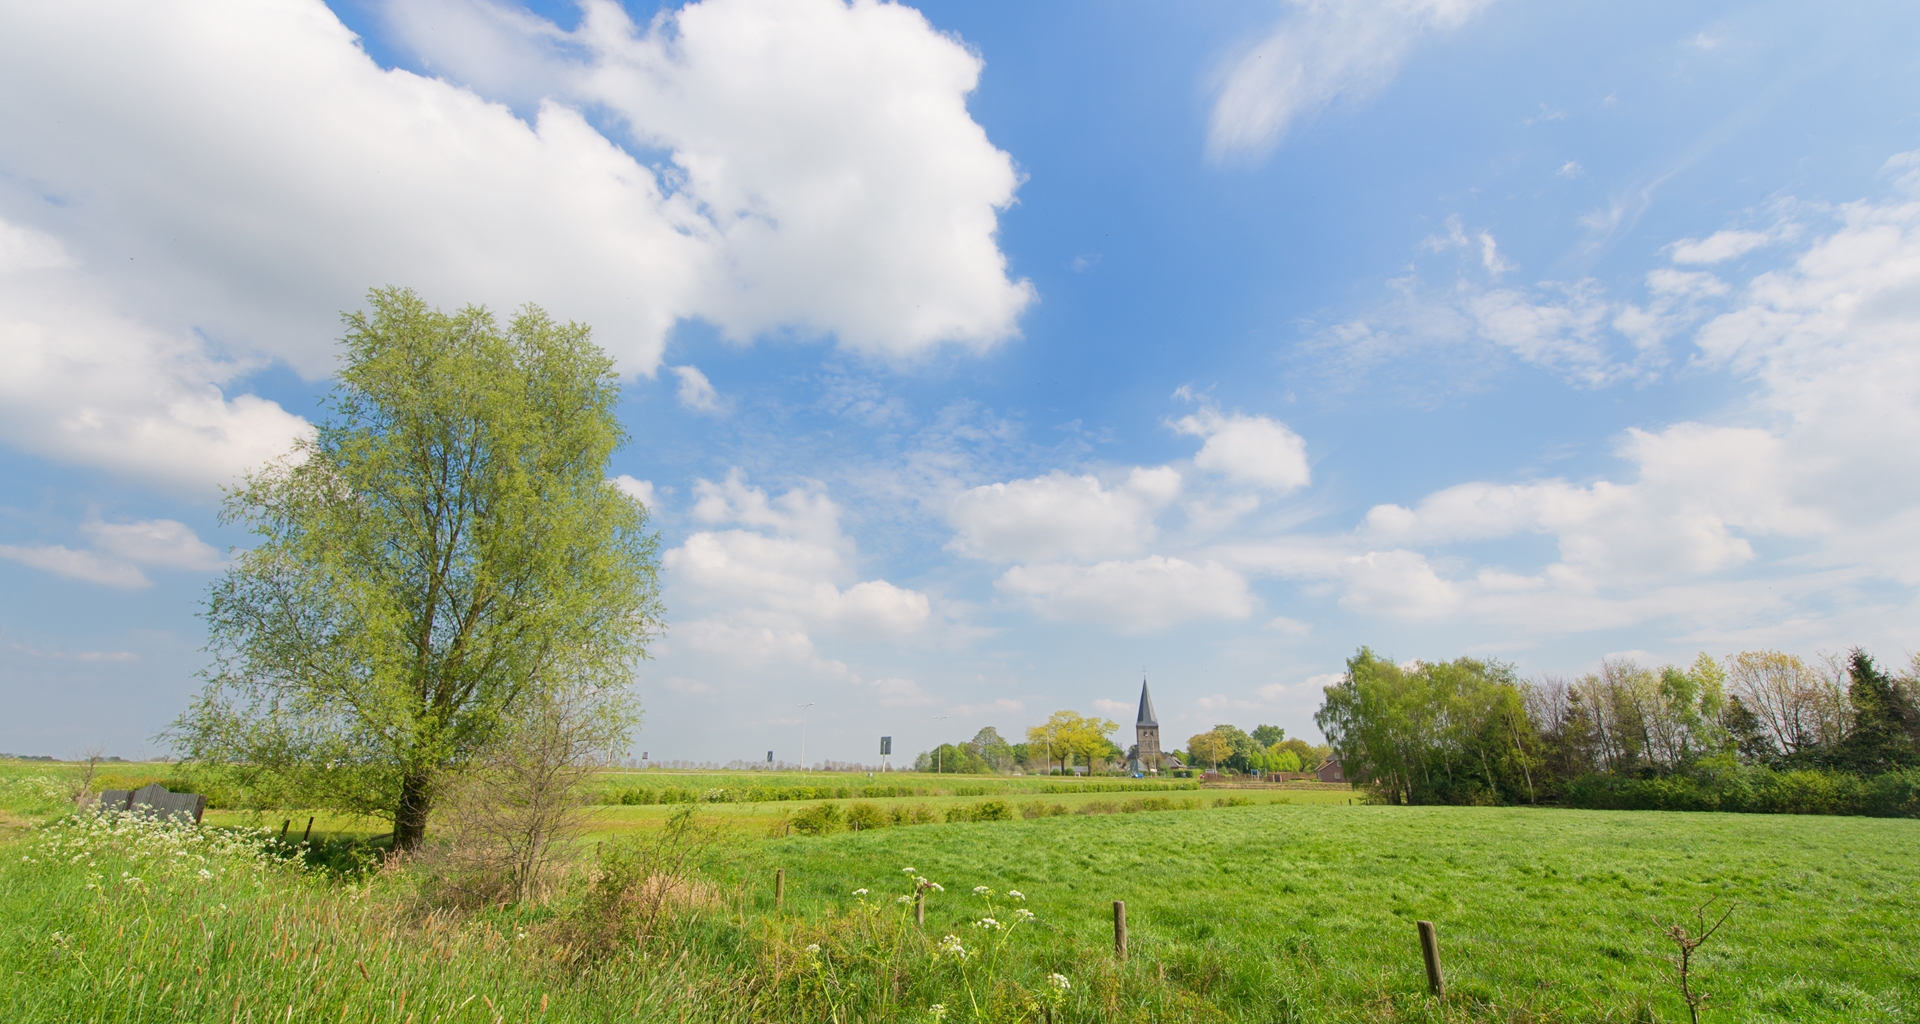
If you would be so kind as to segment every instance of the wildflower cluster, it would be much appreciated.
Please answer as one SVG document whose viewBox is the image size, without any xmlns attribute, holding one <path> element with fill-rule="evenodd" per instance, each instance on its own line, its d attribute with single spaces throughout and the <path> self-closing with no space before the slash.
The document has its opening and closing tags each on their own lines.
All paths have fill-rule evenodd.
<svg viewBox="0 0 1920 1024">
<path fill-rule="evenodd" d="M 14 778 L 0 777 L 0 800 L 12 801 L 32 801 L 44 803 L 58 803 L 67 801 L 72 795 L 73 786 L 57 777 L 46 775 L 34 775 Z"/>
<path fill-rule="evenodd" d="M 103 860 L 120 869 L 118 883 L 122 889 L 144 893 L 156 883 L 174 880 L 203 884 L 231 874 L 257 874 L 280 861 L 270 852 L 271 834 L 263 829 L 205 829 L 190 823 L 138 815 L 108 813 L 73 816 L 40 829 L 23 861 L 100 867 Z M 104 874 L 94 874 L 87 887 L 98 891 L 104 888 Z"/>
</svg>

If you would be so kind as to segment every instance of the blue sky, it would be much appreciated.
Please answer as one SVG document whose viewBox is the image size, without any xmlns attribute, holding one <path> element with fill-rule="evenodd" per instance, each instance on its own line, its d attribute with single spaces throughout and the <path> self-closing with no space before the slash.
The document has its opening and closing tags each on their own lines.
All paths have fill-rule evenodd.
<svg viewBox="0 0 1920 1024">
<path fill-rule="evenodd" d="M 428 0 L 181 3 L 39 5 L 0 15 L 0 691 L 0 751 L 144 753 L 198 685 L 201 597 L 241 534 L 216 522 L 220 483 L 285 447 L 317 415 L 342 311 L 376 284 L 408 284 L 439 305 L 533 303 L 592 324 L 628 379 L 615 481 L 650 504 L 662 535 L 670 631 L 636 679 L 649 716 L 635 747 L 661 759 L 798 758 L 799 704 L 810 702 L 807 757 L 873 761 L 881 733 L 907 754 L 991 724 L 1011 736 L 1060 707 L 1127 719 L 1144 668 L 1168 735 L 1269 721 L 1311 739 L 1320 689 L 1361 643 L 1399 658 L 1501 657 L 1528 675 L 1579 675 L 1609 656 L 1656 662 L 1768 647 L 1813 656 L 1857 645 L 1904 664 L 1920 638 L 1920 12 L 1887 4 L 1620 4 L 1406 0 L 1345 4 L 867 4 L 714 0 L 678 7 Z"/>
</svg>

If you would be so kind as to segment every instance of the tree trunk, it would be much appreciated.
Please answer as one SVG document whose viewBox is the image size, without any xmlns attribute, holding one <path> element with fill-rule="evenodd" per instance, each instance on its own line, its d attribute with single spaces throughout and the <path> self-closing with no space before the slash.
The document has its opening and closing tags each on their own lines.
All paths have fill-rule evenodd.
<svg viewBox="0 0 1920 1024">
<path fill-rule="evenodd" d="M 414 772 L 405 776 L 402 781 L 399 803 L 396 809 L 393 849 L 397 851 L 413 851 L 423 843 L 431 807 L 430 778 L 426 772 Z"/>
</svg>

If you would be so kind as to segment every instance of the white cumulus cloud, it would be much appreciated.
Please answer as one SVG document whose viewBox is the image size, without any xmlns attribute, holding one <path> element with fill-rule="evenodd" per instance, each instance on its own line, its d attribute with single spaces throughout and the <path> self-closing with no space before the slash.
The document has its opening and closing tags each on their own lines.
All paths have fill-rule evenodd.
<svg viewBox="0 0 1920 1024">
<path fill-rule="evenodd" d="M 165 519 L 122 523 L 90 522 L 82 526 L 82 532 L 89 537 L 96 550 L 132 563 L 198 571 L 216 571 L 226 566 L 226 560 L 218 550 L 201 540 L 183 523 Z"/>
<path fill-rule="evenodd" d="M 1155 537 L 1154 516 L 1177 496 L 1181 485 L 1180 473 L 1168 467 L 1135 468 L 1120 485 L 1109 487 L 1093 475 L 1072 476 L 1058 471 L 1046 476 L 980 486 L 962 492 L 951 501 L 946 515 L 958 533 L 948 547 L 967 556 L 997 561 L 1089 559 L 1136 553 Z"/>
<path fill-rule="evenodd" d="M 719 482 L 700 480 L 695 487 L 694 519 L 713 525 L 734 527 L 696 531 L 662 558 L 671 586 L 691 604 L 726 621 L 774 625 L 791 631 L 820 627 L 854 635 L 896 637 L 918 632 L 931 620 L 931 602 L 927 595 L 880 579 L 859 581 L 853 559 L 855 545 L 839 528 L 839 508 L 823 491 L 795 488 L 774 499 L 748 483 L 738 470 Z"/>
<path fill-rule="evenodd" d="M 358 306 L 368 286 L 405 283 L 439 306 L 478 302 L 503 311 L 529 300 L 590 325 L 627 372 L 654 373 L 674 323 L 704 318 L 743 342 L 770 330 L 831 337 L 859 352 L 906 360 L 948 343 L 981 350 L 1014 335 L 1033 289 L 1009 277 L 994 232 L 1019 176 L 965 109 L 982 62 L 909 8 L 865 3 L 705 0 L 637 27 L 612 2 L 589 3 L 577 35 L 565 37 L 527 15 L 499 23 L 545 48 L 546 59 L 513 65 L 544 86 L 523 114 L 457 83 L 379 67 L 321 0 L 79 0 L 0 9 L 0 326 L 7 360 L 0 437 L 31 453 L 204 488 L 281 451 L 306 424 L 245 390 L 245 378 L 267 359 L 284 358 L 309 377 L 331 371 L 340 310 Z M 464 59 L 436 50 L 436 70 L 482 65 L 501 55 L 449 17 L 444 38 L 476 47 Z M 612 112 L 612 139 L 580 113 L 587 106 Z M 637 160 L 620 144 L 668 156 L 659 169 Z"/>
<path fill-rule="evenodd" d="M 1306 486 L 1311 478 L 1304 440 L 1284 423 L 1265 416 L 1236 413 L 1225 415 L 1208 406 L 1198 412 L 1171 423 L 1177 432 L 1204 438 L 1205 442 L 1194 458 L 1195 467 L 1222 475 L 1235 482 L 1249 484 L 1284 493 Z"/>
<path fill-rule="evenodd" d="M 676 398 L 683 407 L 702 412 L 717 412 L 721 410 L 721 402 L 715 389 L 707 377 L 694 365 L 670 367 L 671 371 L 678 379 Z"/>
<path fill-rule="evenodd" d="M 61 545 L 31 546 L 0 545 L 0 557 L 57 575 L 126 590 L 141 589 L 152 585 L 152 581 L 137 567 L 125 561 L 84 550 L 73 550 Z"/>
<path fill-rule="evenodd" d="M 1088 566 L 1050 564 L 1012 567 L 995 584 L 1002 591 L 1023 598 L 1044 617 L 1100 624 L 1122 633 L 1143 633 L 1198 619 L 1241 620 L 1251 616 L 1255 600 L 1243 576 L 1213 560 L 1194 562 L 1157 555 L 1130 561 L 1111 560 Z"/>
</svg>

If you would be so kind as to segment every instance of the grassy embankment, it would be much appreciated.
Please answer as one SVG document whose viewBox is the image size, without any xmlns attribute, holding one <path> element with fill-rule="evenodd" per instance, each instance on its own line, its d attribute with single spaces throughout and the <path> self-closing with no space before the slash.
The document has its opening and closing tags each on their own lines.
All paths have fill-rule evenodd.
<svg viewBox="0 0 1920 1024">
<path fill-rule="evenodd" d="M 895 828 L 817 838 L 728 833 L 711 853 L 708 878 L 651 950 L 580 959 L 565 900 L 535 914 L 423 912 L 414 879 L 398 871 L 352 885 L 241 852 L 140 836 L 67 838 L 64 850 L 48 846 L 57 829 L 16 836 L 0 855 L 0 1016 L 17 1021 L 460 1020 L 926 1020 L 936 1002 L 963 1021 L 977 998 L 995 1019 L 1327 1021 L 1448 1020 L 1684 1020 L 1660 929 L 1709 896 L 1740 903 L 1730 923 L 1703 951 L 1696 980 L 1714 995 L 1706 1021 L 1911 1021 L 1920 1013 L 1920 883 L 1912 868 L 1920 823 L 1903 820 L 1540 810 L 1273 805 Z M 1439 922 L 1452 989 L 1444 1007 L 1426 998 L 1412 921 Z M 903 890 L 907 865 L 947 887 L 930 898 L 925 942 L 888 897 Z M 991 887 L 1002 923 L 1024 908 L 1038 917 L 1003 934 L 972 926 L 986 912 L 972 886 Z M 1110 956 L 1112 899 L 1128 901 L 1132 956 L 1122 965 Z M 14 783 L 6 794 L 17 821 L 59 809 Z M 787 905 L 775 913 L 767 882 L 773 866 L 788 870 Z M 935 955 L 945 934 L 955 934 L 973 956 Z M 1051 989 L 1047 974 L 1061 973 L 1074 987 Z"/>
</svg>

